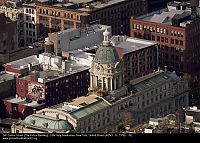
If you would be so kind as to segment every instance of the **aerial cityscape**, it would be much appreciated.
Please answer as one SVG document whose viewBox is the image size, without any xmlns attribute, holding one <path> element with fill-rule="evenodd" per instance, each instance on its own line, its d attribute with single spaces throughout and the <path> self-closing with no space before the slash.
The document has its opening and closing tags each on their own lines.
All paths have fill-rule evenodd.
<svg viewBox="0 0 200 143">
<path fill-rule="evenodd" d="M 0 0 L 0 134 L 8 133 L 12 134 L 23 133 L 63 133 L 67 134 L 82 133 L 127 133 L 131 134 L 144 133 L 200 133 L 200 0 L 194 0 L 70 0 Z"/>
</svg>

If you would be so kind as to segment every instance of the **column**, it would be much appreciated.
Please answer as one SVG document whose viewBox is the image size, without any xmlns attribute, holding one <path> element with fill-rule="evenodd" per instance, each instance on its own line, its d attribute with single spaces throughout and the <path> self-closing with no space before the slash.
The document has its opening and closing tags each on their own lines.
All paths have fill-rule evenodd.
<svg viewBox="0 0 200 143">
<path fill-rule="evenodd" d="M 98 87 L 98 76 L 96 76 L 95 86 Z"/>
<path fill-rule="evenodd" d="M 53 18 L 49 17 L 49 27 L 51 33 L 52 25 L 52 19 Z"/>
<path fill-rule="evenodd" d="M 74 28 L 77 28 L 76 22 L 74 22 Z"/>
<path fill-rule="evenodd" d="M 114 90 L 116 90 L 116 77 L 114 77 Z"/>
<path fill-rule="evenodd" d="M 93 75 L 91 75 L 90 78 L 90 87 L 92 90 L 93 86 Z"/>
<path fill-rule="evenodd" d="M 64 28 L 64 20 L 61 19 L 61 29 L 63 32 Z"/>
<path fill-rule="evenodd" d="M 104 78 L 102 77 L 101 81 L 102 79 L 102 91 L 104 88 Z"/>
<path fill-rule="evenodd" d="M 106 86 L 106 90 L 110 90 L 108 88 L 108 78 L 105 78 Z"/>
<path fill-rule="evenodd" d="M 111 80 L 110 84 L 112 85 L 110 85 L 111 89 L 112 92 L 113 88 L 113 78 L 110 78 L 110 82 Z"/>
<path fill-rule="evenodd" d="M 119 78 L 118 82 L 119 80 L 118 86 L 121 87 L 122 86 L 121 82 L 122 84 L 122 79 L 120 74 Z"/>
</svg>

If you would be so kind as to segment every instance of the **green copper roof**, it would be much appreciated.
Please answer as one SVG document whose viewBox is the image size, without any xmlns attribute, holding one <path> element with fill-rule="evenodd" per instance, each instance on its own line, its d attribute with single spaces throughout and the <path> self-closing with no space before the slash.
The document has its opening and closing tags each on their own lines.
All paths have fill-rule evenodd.
<svg viewBox="0 0 200 143">
<path fill-rule="evenodd" d="M 61 119 L 57 119 L 52 117 L 50 117 L 43 115 L 35 114 L 33 114 L 25 118 L 25 120 L 23 120 L 23 124 L 25 124 L 37 127 L 46 129 L 59 130 L 68 130 L 72 127 L 67 123 L 67 121 Z"/>
<path fill-rule="evenodd" d="M 109 104 L 103 100 L 100 100 L 91 104 L 81 108 L 75 111 L 70 113 L 71 115 L 77 119 L 83 118 L 94 113 L 99 111 L 109 106 Z"/>
<path fill-rule="evenodd" d="M 101 64 L 110 64 L 118 62 L 120 59 L 118 54 L 115 48 L 111 46 L 105 47 L 107 46 L 103 46 L 99 48 L 98 49 L 95 56 L 94 62 Z"/>
</svg>

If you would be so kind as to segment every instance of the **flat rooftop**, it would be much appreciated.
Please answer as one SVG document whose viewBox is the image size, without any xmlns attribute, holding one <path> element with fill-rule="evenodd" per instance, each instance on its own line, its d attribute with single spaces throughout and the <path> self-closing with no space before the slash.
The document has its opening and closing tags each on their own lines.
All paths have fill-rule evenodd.
<svg viewBox="0 0 200 143">
<path fill-rule="evenodd" d="M 105 101 L 102 99 L 100 100 L 99 100 L 93 103 L 83 107 L 70 113 L 71 115 L 77 119 L 83 118 L 89 115 L 102 110 L 103 109 L 108 107 L 109 106 L 111 105 L 109 104 Z"/>
<path fill-rule="evenodd" d="M 60 104 L 55 105 L 49 108 L 57 109 L 68 113 L 74 117 L 74 118 L 79 119 L 94 113 L 99 111 L 111 105 L 103 99 L 98 96 L 95 94 L 91 94 L 87 96 L 82 96 L 72 100 L 71 102 L 64 102 Z"/>
<path fill-rule="evenodd" d="M 38 104 L 37 101 L 33 101 L 30 103 L 26 102 L 25 99 L 18 98 L 14 97 L 9 97 L 2 100 L 12 103 L 19 104 L 23 104 L 23 105 L 35 108 L 38 107 L 43 106 L 46 104 L 44 103 Z"/>
<path fill-rule="evenodd" d="M 34 3 L 23 3 L 23 6 L 34 7 L 37 5 Z"/>
<path fill-rule="evenodd" d="M 68 0 L 63 6 L 62 3 L 58 2 L 54 2 L 54 4 L 49 3 L 49 0 L 39 0 L 39 5 L 50 5 L 52 6 L 65 8 L 69 9 L 76 10 L 84 12 L 89 12 L 105 8 L 122 2 L 126 1 L 128 0 L 107 0 L 107 2 L 102 2 L 94 0 Z"/>
<path fill-rule="evenodd" d="M 39 78 L 45 79 L 44 80 L 44 82 L 46 82 L 61 78 L 62 77 L 63 77 L 74 74 L 80 72 L 84 71 L 89 69 L 90 67 L 80 64 L 76 63 L 77 62 L 72 61 L 70 66 L 71 70 L 70 71 L 64 72 L 64 73 L 58 70 L 47 70 L 39 72 Z"/>
<path fill-rule="evenodd" d="M 191 13 L 191 11 L 189 10 L 181 10 L 171 9 L 170 11 L 167 9 L 164 9 L 157 11 L 143 15 L 136 18 L 137 19 L 138 19 L 150 22 L 158 23 L 168 25 L 172 25 L 172 18 L 177 17 L 177 15 L 182 16 L 180 15 L 184 16 L 192 14 Z"/>
<path fill-rule="evenodd" d="M 142 77 L 138 78 L 134 80 L 130 81 L 130 84 L 134 86 L 134 89 L 135 93 L 140 92 L 142 92 L 146 90 L 151 88 L 155 88 L 155 87 L 163 84 L 167 82 L 168 81 L 172 80 L 178 82 L 176 81 L 182 80 L 175 74 L 177 73 L 171 72 L 157 71 L 155 72 Z"/>
<path fill-rule="evenodd" d="M 70 51 L 68 52 L 72 54 L 72 56 L 84 59 L 88 59 L 90 56 L 95 57 L 95 54 L 84 52 L 86 51 L 80 50 L 73 50 L 75 51 Z"/>
<path fill-rule="evenodd" d="M 9 74 L 3 71 L 4 72 L 0 72 L 0 84 L 7 81 L 12 80 L 14 79 L 14 75 Z"/>
<path fill-rule="evenodd" d="M 90 4 L 92 8 L 80 8 L 77 10 L 88 12 L 95 10 L 102 9 L 113 5 L 116 4 L 126 1 L 127 0 L 108 0 L 108 1 L 103 3 L 98 1 L 94 2 L 95 1 L 93 0 L 93 2 L 90 3 Z M 78 1 L 80 0 L 78 0 L 68 0 L 72 2 L 75 1 L 73 2 Z M 82 0 L 80 1 L 84 1 L 86 0 Z"/>
<path fill-rule="evenodd" d="M 127 37 L 126 41 L 121 42 L 114 47 L 118 47 L 123 49 L 123 53 L 129 53 L 143 49 L 157 44 L 156 42 L 146 40 L 135 38 L 130 38 L 132 37 L 128 38 Z"/>
<path fill-rule="evenodd" d="M 81 106 L 85 106 L 93 103 L 98 101 L 99 100 L 101 99 L 95 94 L 92 94 L 92 95 L 77 97 L 79 98 L 74 99 L 70 102 L 67 103 L 70 105 Z"/>
<path fill-rule="evenodd" d="M 34 55 L 21 59 L 11 62 L 4 64 L 6 65 L 10 65 L 14 68 L 18 69 L 22 69 L 23 66 L 26 66 L 27 68 L 28 64 L 30 64 L 31 62 L 32 66 L 39 65 L 39 61 L 36 56 L 37 55 Z"/>
</svg>

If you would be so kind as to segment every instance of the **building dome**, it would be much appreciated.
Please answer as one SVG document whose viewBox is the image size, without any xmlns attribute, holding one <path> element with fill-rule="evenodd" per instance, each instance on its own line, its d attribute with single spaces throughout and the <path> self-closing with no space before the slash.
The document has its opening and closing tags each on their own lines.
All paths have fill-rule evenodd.
<svg viewBox="0 0 200 143">
<path fill-rule="evenodd" d="M 104 64 L 115 64 L 115 63 L 120 61 L 119 55 L 118 54 L 115 48 L 111 46 L 103 46 L 99 48 L 98 49 L 96 53 L 94 61 L 95 63 Z"/>
<path fill-rule="evenodd" d="M 61 119 L 57 119 L 55 118 L 42 115 L 36 114 L 32 114 L 34 115 L 31 115 L 25 118 L 22 123 L 26 125 L 29 125 L 41 128 L 55 130 L 70 130 L 71 128 L 71 127 L 67 121 Z"/>
</svg>

